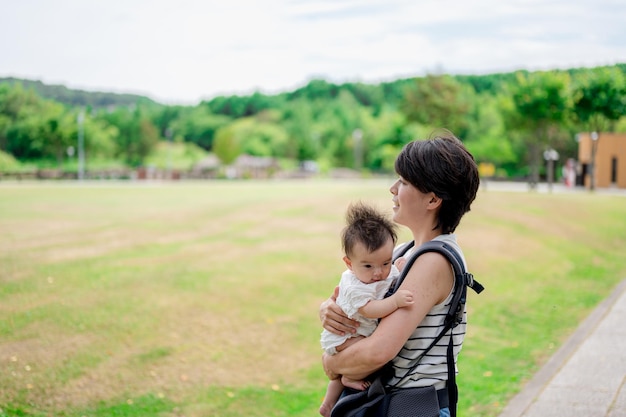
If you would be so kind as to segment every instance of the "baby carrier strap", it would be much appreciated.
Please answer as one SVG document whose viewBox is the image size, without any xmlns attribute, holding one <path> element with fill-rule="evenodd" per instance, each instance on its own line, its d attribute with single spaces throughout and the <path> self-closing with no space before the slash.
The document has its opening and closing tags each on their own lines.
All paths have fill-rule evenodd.
<svg viewBox="0 0 626 417">
<path fill-rule="evenodd" d="M 413 252 L 407 261 L 399 277 L 387 295 L 394 293 L 400 286 L 414 262 L 422 253 L 435 252 L 443 254 L 453 267 L 455 277 L 453 297 L 445 320 L 443 329 L 418 359 L 415 364 L 405 375 L 409 376 L 418 365 L 421 359 L 450 329 L 455 327 L 462 322 L 467 291 L 467 287 L 471 288 L 477 293 L 481 293 L 485 288 L 474 279 L 472 274 L 466 271 L 464 264 L 459 253 L 450 245 L 442 241 L 434 240 L 423 244 Z M 447 354 L 448 383 L 447 385 L 451 416 L 456 417 L 456 405 L 458 401 L 458 391 L 456 383 L 456 375 L 454 359 L 452 334 L 450 334 L 450 340 L 448 345 Z M 398 247 L 394 252 L 393 261 L 404 255 L 414 244 L 414 240 Z"/>
</svg>

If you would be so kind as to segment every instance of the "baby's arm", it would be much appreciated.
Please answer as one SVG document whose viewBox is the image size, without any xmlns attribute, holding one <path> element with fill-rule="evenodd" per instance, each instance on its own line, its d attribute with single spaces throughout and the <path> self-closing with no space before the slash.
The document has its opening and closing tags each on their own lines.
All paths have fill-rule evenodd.
<svg viewBox="0 0 626 417">
<path fill-rule="evenodd" d="M 386 298 L 378 300 L 372 300 L 359 309 L 359 313 L 365 317 L 370 318 L 382 318 L 392 313 L 399 308 L 413 304 L 413 296 L 411 292 L 407 290 L 398 290 L 392 295 Z"/>
</svg>

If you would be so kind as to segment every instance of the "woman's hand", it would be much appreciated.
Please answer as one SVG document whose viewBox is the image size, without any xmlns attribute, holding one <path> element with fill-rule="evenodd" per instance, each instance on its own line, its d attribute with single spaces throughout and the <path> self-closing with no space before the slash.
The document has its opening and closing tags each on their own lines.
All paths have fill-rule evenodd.
<svg viewBox="0 0 626 417">
<path fill-rule="evenodd" d="M 319 313 L 319 317 L 322 324 L 323 328 L 335 334 L 342 335 L 356 333 L 356 329 L 358 326 L 358 322 L 347 317 L 341 308 L 335 303 L 338 295 L 339 287 L 336 287 L 332 296 L 320 305 Z"/>
</svg>

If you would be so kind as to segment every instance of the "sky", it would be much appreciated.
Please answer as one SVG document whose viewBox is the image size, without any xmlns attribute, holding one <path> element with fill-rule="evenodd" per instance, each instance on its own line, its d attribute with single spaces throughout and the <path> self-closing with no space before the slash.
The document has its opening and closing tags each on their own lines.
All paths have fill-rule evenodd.
<svg viewBox="0 0 626 417">
<path fill-rule="evenodd" d="M 0 77 L 23 78 L 85 90 L 140 94 L 165 104 L 193 105 L 220 95 L 261 93 L 272 94 L 296 89 L 317 78 L 337 83 L 348 82 L 376 83 L 435 73 L 462 74 L 486 74 L 526 69 L 530 71 L 600 66 L 626 62 L 626 0 L 241 0 L 0 0 Z"/>
</svg>

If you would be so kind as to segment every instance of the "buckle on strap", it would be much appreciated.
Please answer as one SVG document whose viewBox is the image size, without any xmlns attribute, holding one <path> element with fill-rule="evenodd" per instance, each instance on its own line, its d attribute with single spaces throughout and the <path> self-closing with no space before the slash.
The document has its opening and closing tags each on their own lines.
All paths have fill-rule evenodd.
<svg viewBox="0 0 626 417">
<path fill-rule="evenodd" d="M 474 279 L 473 274 L 469 273 L 464 273 L 464 277 L 465 283 L 468 287 L 472 288 L 477 294 L 479 294 L 484 290 L 484 286 Z"/>
</svg>

